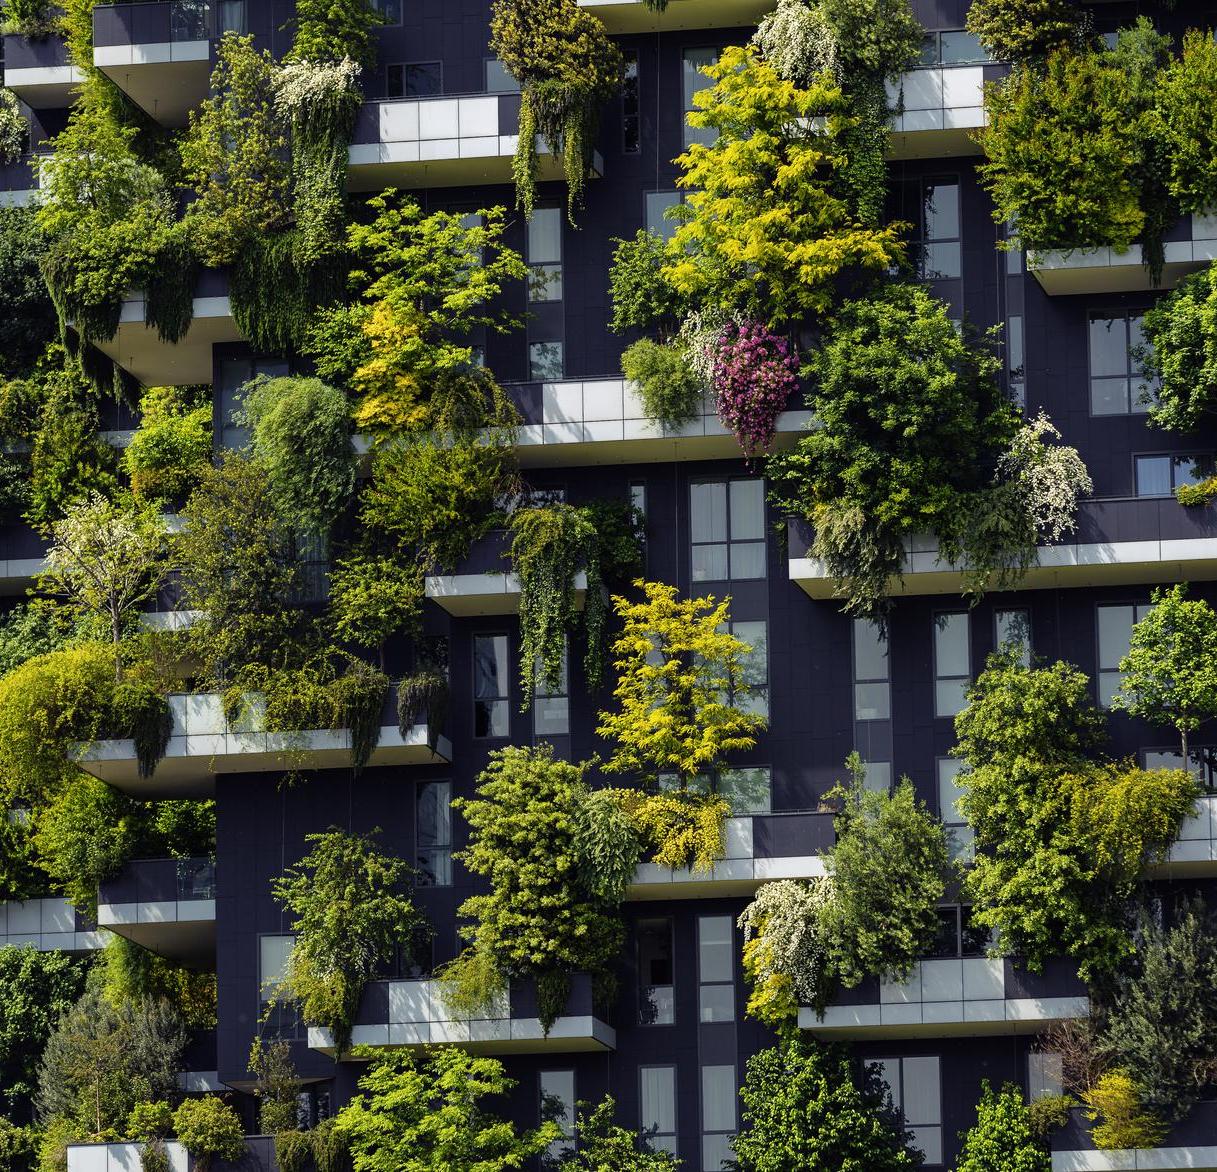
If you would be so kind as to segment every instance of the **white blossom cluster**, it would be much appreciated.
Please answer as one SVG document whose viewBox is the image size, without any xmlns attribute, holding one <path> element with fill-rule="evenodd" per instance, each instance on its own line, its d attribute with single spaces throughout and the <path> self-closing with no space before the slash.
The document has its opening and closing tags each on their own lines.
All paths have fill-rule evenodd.
<svg viewBox="0 0 1217 1172">
<path fill-rule="evenodd" d="M 0 162 L 5 164 L 17 161 L 26 150 L 29 130 L 27 122 L 21 112 L 18 100 L 13 92 L 0 87 Z"/>
<path fill-rule="evenodd" d="M 680 339 L 685 349 L 689 366 L 702 384 L 707 388 L 712 384 L 718 350 L 724 329 L 733 321 L 732 317 L 721 309 L 710 308 L 690 312 L 681 324 Z"/>
<path fill-rule="evenodd" d="M 802 87 L 808 87 L 813 80 L 825 73 L 839 79 L 840 66 L 837 39 L 826 18 L 817 7 L 808 5 L 805 0 L 779 0 L 777 8 L 762 18 L 752 39 L 766 61 L 781 77 Z"/>
<path fill-rule="evenodd" d="M 275 107 L 286 118 L 298 118 L 329 105 L 336 96 L 356 92 L 361 66 L 348 57 L 338 62 L 315 62 L 295 60 L 284 63 L 277 73 L 275 87 Z"/>
<path fill-rule="evenodd" d="M 738 925 L 748 935 L 755 934 L 763 938 L 767 947 L 764 953 L 770 972 L 757 973 L 759 980 L 764 981 L 772 974 L 789 977 L 800 1004 L 818 1005 L 823 1001 L 822 986 L 825 976 L 827 950 L 824 913 L 834 898 L 833 882 L 829 877 L 809 880 L 783 880 L 761 885 L 753 900 L 739 917 Z"/>
<path fill-rule="evenodd" d="M 999 482 L 1011 483 L 1040 540 L 1055 543 L 1075 529 L 1078 500 L 1093 491 L 1093 483 L 1084 462 L 1075 448 L 1059 443 L 1061 434 L 1042 410 L 1038 416 L 1026 423 L 1015 435 L 1008 450 L 1000 458 L 997 471 Z"/>
</svg>

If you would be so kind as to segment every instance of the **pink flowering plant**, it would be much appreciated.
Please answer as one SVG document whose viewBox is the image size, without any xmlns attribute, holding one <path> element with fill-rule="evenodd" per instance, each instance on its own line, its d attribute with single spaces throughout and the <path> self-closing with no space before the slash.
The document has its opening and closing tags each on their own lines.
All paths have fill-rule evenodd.
<svg viewBox="0 0 1217 1172">
<path fill-rule="evenodd" d="M 716 394 L 719 417 L 732 430 L 749 460 L 766 449 L 773 440 L 777 421 L 797 383 L 798 359 L 787 339 L 773 333 L 762 323 L 746 321 L 726 324 L 719 337 L 714 357 L 712 385 Z"/>
</svg>

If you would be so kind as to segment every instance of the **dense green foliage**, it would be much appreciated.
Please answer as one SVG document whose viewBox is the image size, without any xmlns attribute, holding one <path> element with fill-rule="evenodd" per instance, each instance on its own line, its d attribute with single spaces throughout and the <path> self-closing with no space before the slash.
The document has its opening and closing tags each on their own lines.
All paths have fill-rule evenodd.
<svg viewBox="0 0 1217 1172">
<path fill-rule="evenodd" d="M 215 1158 L 231 1162 L 239 1161 L 245 1154 L 246 1148 L 241 1118 L 233 1108 L 219 1099 L 210 1097 L 184 1100 L 173 1114 L 173 1127 L 179 1140 L 193 1159 L 194 1166 L 204 1172 Z"/>
<path fill-rule="evenodd" d="M 641 228 L 632 239 L 617 239 L 610 268 L 610 292 L 613 308 L 610 326 L 616 332 L 654 327 L 664 336 L 673 332 L 682 314 L 683 301 L 662 274 L 666 256 L 666 247 L 662 237 Z M 627 377 L 636 377 L 627 371 Z"/>
<path fill-rule="evenodd" d="M 1157 98 L 1155 131 L 1161 135 L 1163 152 L 1169 161 L 1168 189 L 1182 211 L 1207 214 L 1217 205 L 1217 118 L 1209 98 L 1217 89 L 1217 48 L 1210 33 L 1193 28 L 1185 34 L 1181 54 L 1170 61 L 1160 76 Z"/>
<path fill-rule="evenodd" d="M 456 1047 L 440 1047 L 418 1056 L 406 1051 L 377 1054 L 367 1072 L 359 1080 L 360 1093 L 337 1116 L 335 1131 L 349 1146 L 354 1172 L 448 1172 L 459 1167 L 464 1172 L 499 1172 L 530 1167 L 530 1161 L 562 1136 L 557 1123 L 547 1122 L 533 1130 L 518 1131 L 514 1124 L 491 1112 L 482 1100 L 502 1097 L 515 1086 L 498 1059 L 471 1055 Z"/>
<path fill-rule="evenodd" d="M 998 61 L 1014 64 L 1036 61 L 1054 50 L 1075 46 L 1081 39 L 1085 14 L 1067 0 L 974 0 L 967 11 L 967 29 L 979 38 L 986 51 Z"/>
<path fill-rule="evenodd" d="M 1145 344 L 1135 352 L 1146 377 L 1157 383 L 1156 402 L 1148 409 L 1151 422 L 1170 430 L 1194 431 L 1207 421 L 1217 403 L 1217 268 L 1211 266 L 1207 270 L 1187 276 L 1168 294 L 1156 302 L 1145 315 L 1143 326 Z"/>
<path fill-rule="evenodd" d="M 1094 1124 L 1091 1135 L 1097 1150 L 1120 1150 L 1156 1148 L 1166 1136 L 1167 1128 L 1143 1107 L 1135 1082 L 1125 1070 L 1115 1069 L 1106 1072 L 1082 1097 L 1088 1108 L 1087 1116 Z"/>
<path fill-rule="evenodd" d="M 846 1051 L 796 1039 L 759 1052 L 748 1060 L 746 1078 L 741 1090 L 743 1127 L 733 1141 L 740 1172 L 892 1172 L 916 1167 L 919 1162 L 906 1134 L 891 1111 L 888 1097 L 870 1066 L 864 1066 L 860 1080 Z"/>
<path fill-rule="evenodd" d="M 172 506 L 181 503 L 198 481 L 212 454 L 212 412 L 209 397 L 198 393 L 196 388 L 159 387 L 146 390 L 140 401 L 140 424 L 123 454 L 121 464 L 129 480 L 131 491 L 137 501 Z"/>
<path fill-rule="evenodd" d="M 664 1150 L 652 1150 L 643 1137 L 614 1123 L 615 1102 L 608 1095 L 588 1112 L 584 1103 L 576 1121 L 577 1147 L 564 1151 L 561 1167 L 591 1172 L 674 1172 L 681 1161 Z"/>
<path fill-rule="evenodd" d="M 39 268 L 39 258 L 44 247 L 34 211 L 27 208 L 6 207 L 0 210 L 0 269 L 6 276 L 0 291 L 0 372 L 9 377 L 20 375 L 31 367 L 55 332 L 55 311 Z"/>
<path fill-rule="evenodd" d="M 977 1107 L 977 1122 L 965 1133 L 956 1172 L 1051 1172 L 1051 1155 L 1041 1138 L 1035 1133 L 1030 1115 L 1019 1087 L 1008 1083 L 995 1093 L 987 1080 L 982 1083 L 982 1098 Z"/>
<path fill-rule="evenodd" d="M 701 416 L 704 385 L 690 366 L 685 351 L 680 345 L 672 343 L 656 343 L 648 339 L 639 339 L 622 354 L 622 371 L 626 378 L 637 385 L 640 400 L 647 418 L 661 424 L 668 429 L 676 430 Z"/>
<path fill-rule="evenodd" d="M 277 996 L 298 1002 L 305 1020 L 331 1029 L 338 1054 L 346 1049 L 365 986 L 392 958 L 396 946 L 407 943 L 424 922 L 407 891 L 412 869 L 402 860 L 381 852 L 371 838 L 334 829 L 305 837 L 311 851 L 273 883 L 274 896 L 293 917 L 291 928 L 296 937 Z"/>
</svg>

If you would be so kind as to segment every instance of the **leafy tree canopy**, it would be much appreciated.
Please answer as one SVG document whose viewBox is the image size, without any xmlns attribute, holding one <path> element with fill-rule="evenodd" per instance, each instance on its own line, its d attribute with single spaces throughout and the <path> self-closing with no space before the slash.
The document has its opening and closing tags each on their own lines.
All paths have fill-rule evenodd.
<svg viewBox="0 0 1217 1172">
<path fill-rule="evenodd" d="M 963 1136 L 963 1146 L 955 1172 L 1051 1172 L 1051 1156 L 1043 1142 L 1035 1133 L 1020 1088 L 1008 1082 L 996 1093 L 987 1080 L 982 1085 L 982 1097 L 977 1109 L 977 1121 Z"/>
</svg>

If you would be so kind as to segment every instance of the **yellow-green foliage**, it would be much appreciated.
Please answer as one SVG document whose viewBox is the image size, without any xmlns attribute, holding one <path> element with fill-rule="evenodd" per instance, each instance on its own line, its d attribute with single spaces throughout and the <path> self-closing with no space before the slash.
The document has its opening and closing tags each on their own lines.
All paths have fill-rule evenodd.
<svg viewBox="0 0 1217 1172">
<path fill-rule="evenodd" d="M 713 597 L 678 599 L 675 586 L 639 580 L 635 583 L 647 596 L 639 604 L 614 596 L 614 607 L 624 626 L 612 647 L 618 676 L 615 711 L 601 712 L 597 733 L 618 743 L 605 767 L 606 771 L 635 773 L 653 779 L 665 772 L 676 772 L 684 783 L 716 766 L 726 753 L 751 749 L 767 724 L 763 716 L 738 710 L 729 701 L 729 689 L 738 678 L 749 646 L 726 630 L 729 619 L 729 598 L 717 603 Z"/>
<path fill-rule="evenodd" d="M 897 226 L 860 227 L 847 199 L 834 190 L 833 173 L 846 161 L 837 134 L 844 131 L 846 104 L 840 89 L 825 75 L 805 90 L 783 79 L 750 48 L 731 47 L 707 73 L 717 84 L 694 95 L 698 110 L 688 116 L 691 125 L 718 133 L 712 145 L 694 143 L 677 161 L 684 171 L 676 183 L 687 191 L 685 219 L 671 240 L 664 277 L 683 295 L 774 324 L 828 311 L 839 299 L 839 278 L 845 273 L 880 273 L 897 263 L 903 252 Z M 812 119 L 828 118 L 829 134 L 815 128 Z"/>
<path fill-rule="evenodd" d="M 793 978 L 788 974 L 777 969 L 774 956 L 774 942 L 764 933 L 752 936 L 746 941 L 742 953 L 742 968 L 750 989 L 746 1010 L 747 1014 L 778 1032 L 788 1031 L 797 1024 L 798 1005 Z"/>
<path fill-rule="evenodd" d="M 1106 1073 L 1082 1097 L 1088 1108 L 1087 1117 L 1096 1123 L 1092 1135 L 1096 1148 L 1104 1150 L 1151 1148 L 1161 1143 L 1167 1131 L 1166 1127 L 1143 1107 L 1136 1085 L 1127 1072 L 1117 1069 Z"/>
<path fill-rule="evenodd" d="M 140 401 L 141 422 L 120 461 L 129 478 L 132 494 L 141 502 L 176 502 L 193 488 L 212 454 L 212 413 L 210 399 L 191 394 L 191 387 L 156 387 L 146 390 Z"/>
<path fill-rule="evenodd" d="M 645 793 L 637 790 L 621 789 L 612 792 L 635 828 L 653 864 L 678 870 L 689 869 L 706 873 L 725 854 L 724 821 L 730 814 L 730 805 L 721 795 L 680 792 Z"/>
</svg>

